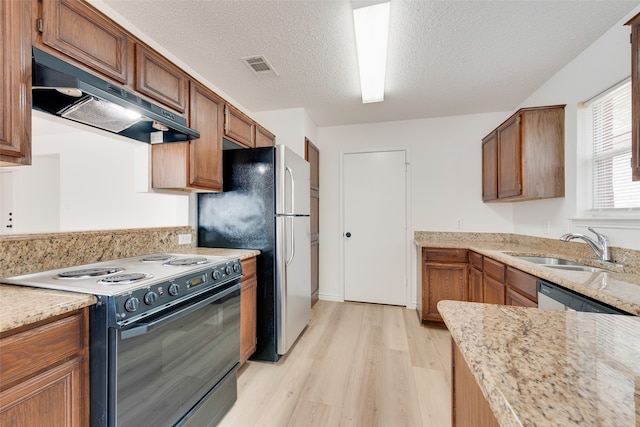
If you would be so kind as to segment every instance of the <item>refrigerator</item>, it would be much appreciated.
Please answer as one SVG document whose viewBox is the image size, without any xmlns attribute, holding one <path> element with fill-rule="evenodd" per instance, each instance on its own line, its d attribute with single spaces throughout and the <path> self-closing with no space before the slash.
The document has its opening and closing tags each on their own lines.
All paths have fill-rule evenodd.
<svg viewBox="0 0 640 427">
<path fill-rule="evenodd" d="M 251 359 L 258 360 L 275 361 L 288 352 L 309 321 L 311 316 L 310 239 L 310 167 L 308 162 L 283 145 L 272 147 L 223 151 L 223 192 L 198 194 L 198 246 L 205 247 L 249 249 L 256 249 L 262 251 L 257 260 L 257 348 Z"/>
</svg>

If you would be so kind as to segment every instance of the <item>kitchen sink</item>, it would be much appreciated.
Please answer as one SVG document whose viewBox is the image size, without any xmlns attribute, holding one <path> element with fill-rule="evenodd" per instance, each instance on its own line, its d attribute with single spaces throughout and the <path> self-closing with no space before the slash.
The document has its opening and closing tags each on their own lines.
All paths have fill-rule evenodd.
<svg viewBox="0 0 640 427">
<path fill-rule="evenodd" d="M 550 268 L 574 271 L 597 272 L 606 272 L 610 270 L 586 265 L 581 263 L 560 258 L 533 256 L 522 256 L 514 255 L 516 258 Z"/>
</svg>

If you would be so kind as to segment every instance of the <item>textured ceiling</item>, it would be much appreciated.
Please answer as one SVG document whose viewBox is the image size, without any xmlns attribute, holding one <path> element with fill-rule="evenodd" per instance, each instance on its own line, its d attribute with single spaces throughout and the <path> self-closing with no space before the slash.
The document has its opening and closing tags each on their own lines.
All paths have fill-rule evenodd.
<svg viewBox="0 0 640 427">
<path fill-rule="evenodd" d="M 629 1 L 470 1 L 392 0 L 385 102 L 373 104 L 361 104 L 350 1 L 340 0 L 92 0 L 116 18 L 110 8 L 252 112 L 304 107 L 317 126 L 325 126 L 512 110 L 543 83 L 639 4 L 639 0 Z M 251 55 L 264 55 L 280 75 L 273 77 L 256 77 L 240 58 Z"/>
</svg>

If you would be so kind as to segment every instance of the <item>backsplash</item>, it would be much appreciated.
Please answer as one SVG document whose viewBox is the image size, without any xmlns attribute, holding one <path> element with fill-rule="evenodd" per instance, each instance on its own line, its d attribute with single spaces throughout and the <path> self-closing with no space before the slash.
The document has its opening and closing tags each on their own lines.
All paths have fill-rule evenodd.
<svg viewBox="0 0 640 427">
<path fill-rule="evenodd" d="M 196 247 L 195 231 L 189 226 L 176 227 L 76 232 L 19 235 L 0 237 L 0 277 L 10 276 L 95 262 L 160 252 L 172 252 Z M 179 245 L 179 235 L 191 235 L 191 243 Z"/>
</svg>

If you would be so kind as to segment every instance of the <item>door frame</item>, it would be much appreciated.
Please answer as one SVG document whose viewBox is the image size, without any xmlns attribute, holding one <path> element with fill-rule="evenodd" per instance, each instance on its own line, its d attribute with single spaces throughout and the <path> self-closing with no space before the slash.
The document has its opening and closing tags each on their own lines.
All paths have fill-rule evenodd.
<svg viewBox="0 0 640 427">
<path fill-rule="evenodd" d="M 358 150 L 340 151 L 340 201 L 339 222 L 340 226 L 339 265 L 339 282 L 340 301 L 345 302 L 345 264 L 344 260 L 345 252 L 345 213 L 344 186 L 345 182 L 344 175 L 344 163 L 345 155 L 354 154 L 365 154 L 372 153 L 401 151 L 405 153 L 405 261 L 406 280 L 405 289 L 405 304 L 408 309 L 415 308 L 416 300 L 416 290 L 412 285 L 415 281 L 416 273 L 412 271 L 413 259 L 413 252 L 412 248 L 414 239 L 413 235 L 411 219 L 411 155 L 409 147 L 400 146 L 396 147 L 391 147 L 375 149 L 364 149 Z"/>
</svg>

